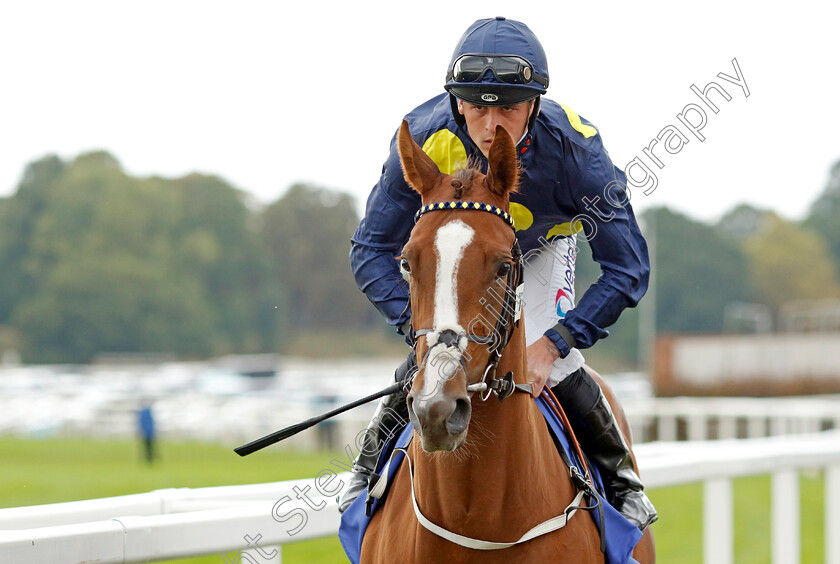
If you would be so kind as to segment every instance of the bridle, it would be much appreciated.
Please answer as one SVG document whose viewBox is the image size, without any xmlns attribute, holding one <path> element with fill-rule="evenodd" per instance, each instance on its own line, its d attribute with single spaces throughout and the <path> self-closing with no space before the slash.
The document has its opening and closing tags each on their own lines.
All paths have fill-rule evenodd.
<svg viewBox="0 0 840 564">
<path fill-rule="evenodd" d="M 505 289 L 500 311 L 493 331 L 489 336 L 478 335 L 465 331 L 446 340 L 442 338 L 443 343 L 452 346 L 463 337 L 472 342 L 491 346 L 490 355 L 481 380 L 467 387 L 467 392 L 484 392 L 481 400 L 486 400 L 494 391 L 501 402 L 516 391 L 532 394 L 532 386 L 528 384 L 514 384 L 512 371 L 499 379 L 496 375 L 496 370 L 504 350 L 510 341 L 514 328 L 519 326 L 521 315 L 523 276 L 522 253 L 517 239 L 515 237 L 511 252 L 513 263 L 512 268 L 507 272 Z M 425 214 L 435 211 L 460 210 L 481 211 L 494 214 L 504 220 L 509 227 L 515 231 L 514 218 L 506 211 L 490 204 L 475 202 L 449 201 L 428 204 L 420 208 L 415 214 L 415 223 Z M 417 339 L 435 331 L 433 329 L 420 329 L 415 332 L 412 326 L 410 338 L 416 351 Z M 426 357 L 419 362 L 421 366 L 425 363 Z M 466 360 L 462 357 L 460 362 L 464 365 Z"/>
<path fill-rule="evenodd" d="M 428 212 L 457 209 L 484 211 L 500 216 L 514 231 L 514 241 L 510 251 L 514 266 L 507 272 L 504 302 L 492 334 L 488 336 L 478 335 L 464 331 L 458 335 L 441 333 L 440 341 L 449 346 L 454 346 L 463 337 L 475 343 L 492 345 L 484 374 L 479 382 L 467 386 L 467 392 L 486 392 L 480 397 L 484 402 L 494 391 L 501 402 L 515 392 L 533 393 L 531 384 L 514 384 L 512 371 L 501 378 L 496 377 L 496 370 L 503 351 L 510 341 L 514 328 L 519 326 L 521 316 L 523 275 L 522 252 L 516 239 L 513 219 L 509 213 L 493 205 L 473 202 L 438 202 L 422 206 L 413 217 L 415 222 Z M 369 488 L 367 506 L 369 511 L 374 498 L 383 497 L 388 484 L 389 469 L 395 453 L 401 452 L 408 463 L 411 497 L 414 514 L 420 524 L 428 531 L 455 544 L 476 550 L 498 550 L 508 548 L 563 528 L 579 509 L 587 511 L 599 511 L 603 531 L 603 514 L 598 496 L 586 471 L 582 473 L 571 461 L 565 450 L 561 448 L 561 457 L 568 468 L 577 493 L 562 513 L 535 526 L 513 542 L 495 542 L 464 536 L 451 531 L 433 522 L 424 515 L 417 502 L 414 481 L 414 469 L 407 444 L 394 449 L 386 463 Z M 415 333 L 412 326 L 410 334 L 416 352 L 418 338 L 432 333 L 435 329 L 420 329 Z M 543 395 L 553 398 L 557 410 L 563 410 L 549 390 L 544 390 Z M 595 505 L 591 506 L 583 503 L 586 495 L 595 500 Z M 564 424 L 570 433 L 571 427 L 563 415 Z M 601 552 L 605 549 L 603 532 L 601 538 Z M 418 365 L 423 366 L 427 358 L 423 358 Z M 461 360 L 462 367 L 466 362 L 462 355 Z"/>
<path fill-rule="evenodd" d="M 464 536 L 453 532 L 429 520 L 421 511 L 415 495 L 414 471 L 407 444 L 393 450 L 385 465 L 369 488 L 367 507 L 369 512 L 373 498 L 380 498 L 387 488 L 390 467 L 395 453 L 402 453 L 409 465 L 410 489 L 414 513 L 420 524 L 430 532 L 455 544 L 475 550 L 496 550 L 508 548 L 563 528 L 578 510 L 598 511 L 600 519 L 601 552 L 605 552 L 604 519 L 600 500 L 586 468 L 583 456 L 578 447 L 578 456 L 584 467 L 583 473 L 573 463 L 564 449 L 560 449 L 560 455 L 570 472 L 570 477 L 578 492 L 562 513 L 535 526 L 513 542 L 494 542 Z M 515 392 L 533 393 L 531 384 L 514 384 L 512 371 L 501 378 L 496 377 L 496 370 L 503 351 L 509 343 L 514 329 L 520 324 L 523 276 L 522 253 L 518 242 L 515 238 L 511 251 L 513 266 L 506 275 L 505 298 L 492 335 L 486 336 L 476 335 L 463 330 L 458 336 L 453 332 L 444 338 L 445 331 L 441 333 L 441 342 L 453 347 L 463 336 L 469 341 L 484 344 L 495 343 L 494 336 L 500 336 L 498 343 L 493 345 L 482 379 L 478 382 L 467 386 L 467 392 L 487 392 L 480 397 L 485 401 L 494 391 L 501 402 Z M 457 209 L 489 212 L 501 217 L 515 231 L 514 221 L 508 212 L 488 203 L 459 202 L 439 202 L 423 206 L 415 215 L 415 222 L 424 214 L 434 211 Z M 558 402 L 549 389 L 544 389 L 543 395 L 549 399 L 548 407 L 556 412 L 570 436 L 570 440 L 577 444 L 569 423 Z M 435 329 L 422 329 L 415 332 L 411 327 L 410 336 L 416 352 L 417 338 L 430 334 Z M 583 504 L 586 496 L 596 501 L 594 505 Z M 461 362 L 463 367 L 465 361 L 462 355 Z M 426 357 L 418 365 L 425 364 Z"/>
</svg>

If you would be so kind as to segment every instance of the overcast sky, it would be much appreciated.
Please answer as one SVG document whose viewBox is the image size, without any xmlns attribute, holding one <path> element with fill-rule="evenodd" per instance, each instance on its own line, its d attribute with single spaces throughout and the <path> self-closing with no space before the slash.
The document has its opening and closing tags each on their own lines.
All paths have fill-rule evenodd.
<svg viewBox="0 0 840 564">
<path fill-rule="evenodd" d="M 88 150 L 104 149 L 115 155 L 130 174 L 178 176 L 194 171 L 216 174 L 268 204 L 295 182 L 305 181 L 350 192 L 362 203 L 378 177 L 391 138 L 403 115 L 442 89 L 446 67 L 457 39 L 475 19 L 500 15 L 526 22 L 542 41 L 548 56 L 551 81 L 548 97 L 568 105 L 597 126 L 614 161 L 623 168 L 635 158 L 654 167 L 643 151 L 666 126 L 678 126 L 689 141 L 674 155 L 654 147 L 664 169 L 655 168 L 658 186 L 649 196 L 635 189 L 631 200 L 637 210 L 656 205 L 669 205 L 699 219 L 715 219 L 741 201 L 769 208 L 789 218 L 801 218 L 825 186 L 830 165 L 840 158 L 840 73 L 838 69 L 838 3 L 796 2 L 783 12 L 767 2 L 378 2 L 319 2 L 103 1 L 45 2 L 3 2 L 0 15 L 0 196 L 12 195 L 27 162 L 53 152 L 68 160 Z M 699 140 L 676 118 L 689 103 L 705 109 L 707 121 Z M 721 84 L 732 100 L 709 94 L 720 110 L 716 115 L 689 88 L 704 88 L 711 80 Z M 736 77 L 735 58 L 749 91 L 717 77 L 719 72 Z"/>
</svg>

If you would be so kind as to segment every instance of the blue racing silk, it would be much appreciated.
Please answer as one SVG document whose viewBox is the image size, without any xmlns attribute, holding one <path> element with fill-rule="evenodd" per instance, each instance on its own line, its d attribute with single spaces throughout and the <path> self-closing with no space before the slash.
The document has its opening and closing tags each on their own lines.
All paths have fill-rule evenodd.
<svg viewBox="0 0 840 564">
<path fill-rule="evenodd" d="M 563 324 L 575 340 L 577 348 L 585 349 L 609 334 L 606 328 L 613 324 L 625 308 L 635 306 L 647 290 L 649 274 L 648 250 L 632 210 L 624 172 L 613 165 L 596 128 L 569 108 L 543 98 L 532 130 L 517 144 L 521 172 L 518 192 L 511 194 L 511 211 L 527 269 L 528 253 L 541 250 L 547 241 L 577 233 L 588 240 L 595 260 L 601 265 L 602 275 L 581 297 L 576 307 L 565 316 Z M 414 224 L 413 214 L 422 206 L 420 196 L 405 182 L 394 135 L 379 181 L 369 195 L 365 215 L 352 239 L 350 257 L 352 270 L 359 287 L 390 324 L 400 328 L 408 318 L 408 285 L 402 277 L 395 257 L 399 256 Z M 442 94 L 419 106 L 406 116 L 412 136 L 445 174 L 450 174 L 471 162 L 487 173 L 487 160 L 470 138 L 467 130 L 455 121 L 448 94 Z M 568 355 L 569 347 L 556 331 L 549 329 L 546 333 L 558 346 L 562 356 Z"/>
</svg>

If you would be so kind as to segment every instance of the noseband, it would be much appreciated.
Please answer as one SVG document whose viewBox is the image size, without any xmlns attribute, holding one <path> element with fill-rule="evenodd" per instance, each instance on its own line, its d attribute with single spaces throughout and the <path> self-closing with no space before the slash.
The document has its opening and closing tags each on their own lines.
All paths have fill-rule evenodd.
<svg viewBox="0 0 840 564">
<path fill-rule="evenodd" d="M 503 378 L 496 378 L 496 369 L 503 351 L 510 341 L 514 326 L 518 327 L 521 314 L 523 279 L 522 252 L 516 237 L 511 250 L 513 266 L 507 273 L 504 299 L 493 333 L 486 336 L 478 335 L 463 331 L 450 343 L 455 344 L 463 337 L 472 342 L 491 346 L 489 358 L 481 380 L 467 387 L 468 392 L 485 392 L 481 400 L 486 400 L 492 392 L 496 393 L 501 402 L 516 391 L 532 394 L 532 387 L 528 384 L 515 384 L 513 380 L 513 372 L 508 372 Z M 504 220 L 515 233 L 514 221 L 510 213 L 496 206 L 484 203 L 455 201 L 431 203 L 422 207 L 415 214 L 415 223 L 425 214 L 434 211 L 467 210 L 481 211 L 494 214 Z M 412 326 L 411 331 L 411 339 L 416 349 L 416 339 L 432 333 L 435 329 L 422 329 L 415 332 Z M 466 360 L 462 357 L 461 362 L 463 366 Z M 420 362 L 421 367 L 426 359 Z"/>
</svg>

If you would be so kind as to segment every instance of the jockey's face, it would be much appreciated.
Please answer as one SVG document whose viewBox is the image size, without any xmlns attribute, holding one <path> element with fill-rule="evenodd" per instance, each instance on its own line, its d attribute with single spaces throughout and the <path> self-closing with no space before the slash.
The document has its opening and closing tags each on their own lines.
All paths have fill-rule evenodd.
<svg viewBox="0 0 840 564">
<path fill-rule="evenodd" d="M 469 134 L 471 138 L 487 158 L 497 125 L 502 125 L 516 143 L 525 133 L 530 115 L 534 105 L 533 100 L 509 106 L 480 106 L 458 99 L 458 112 L 464 116 Z"/>
</svg>

